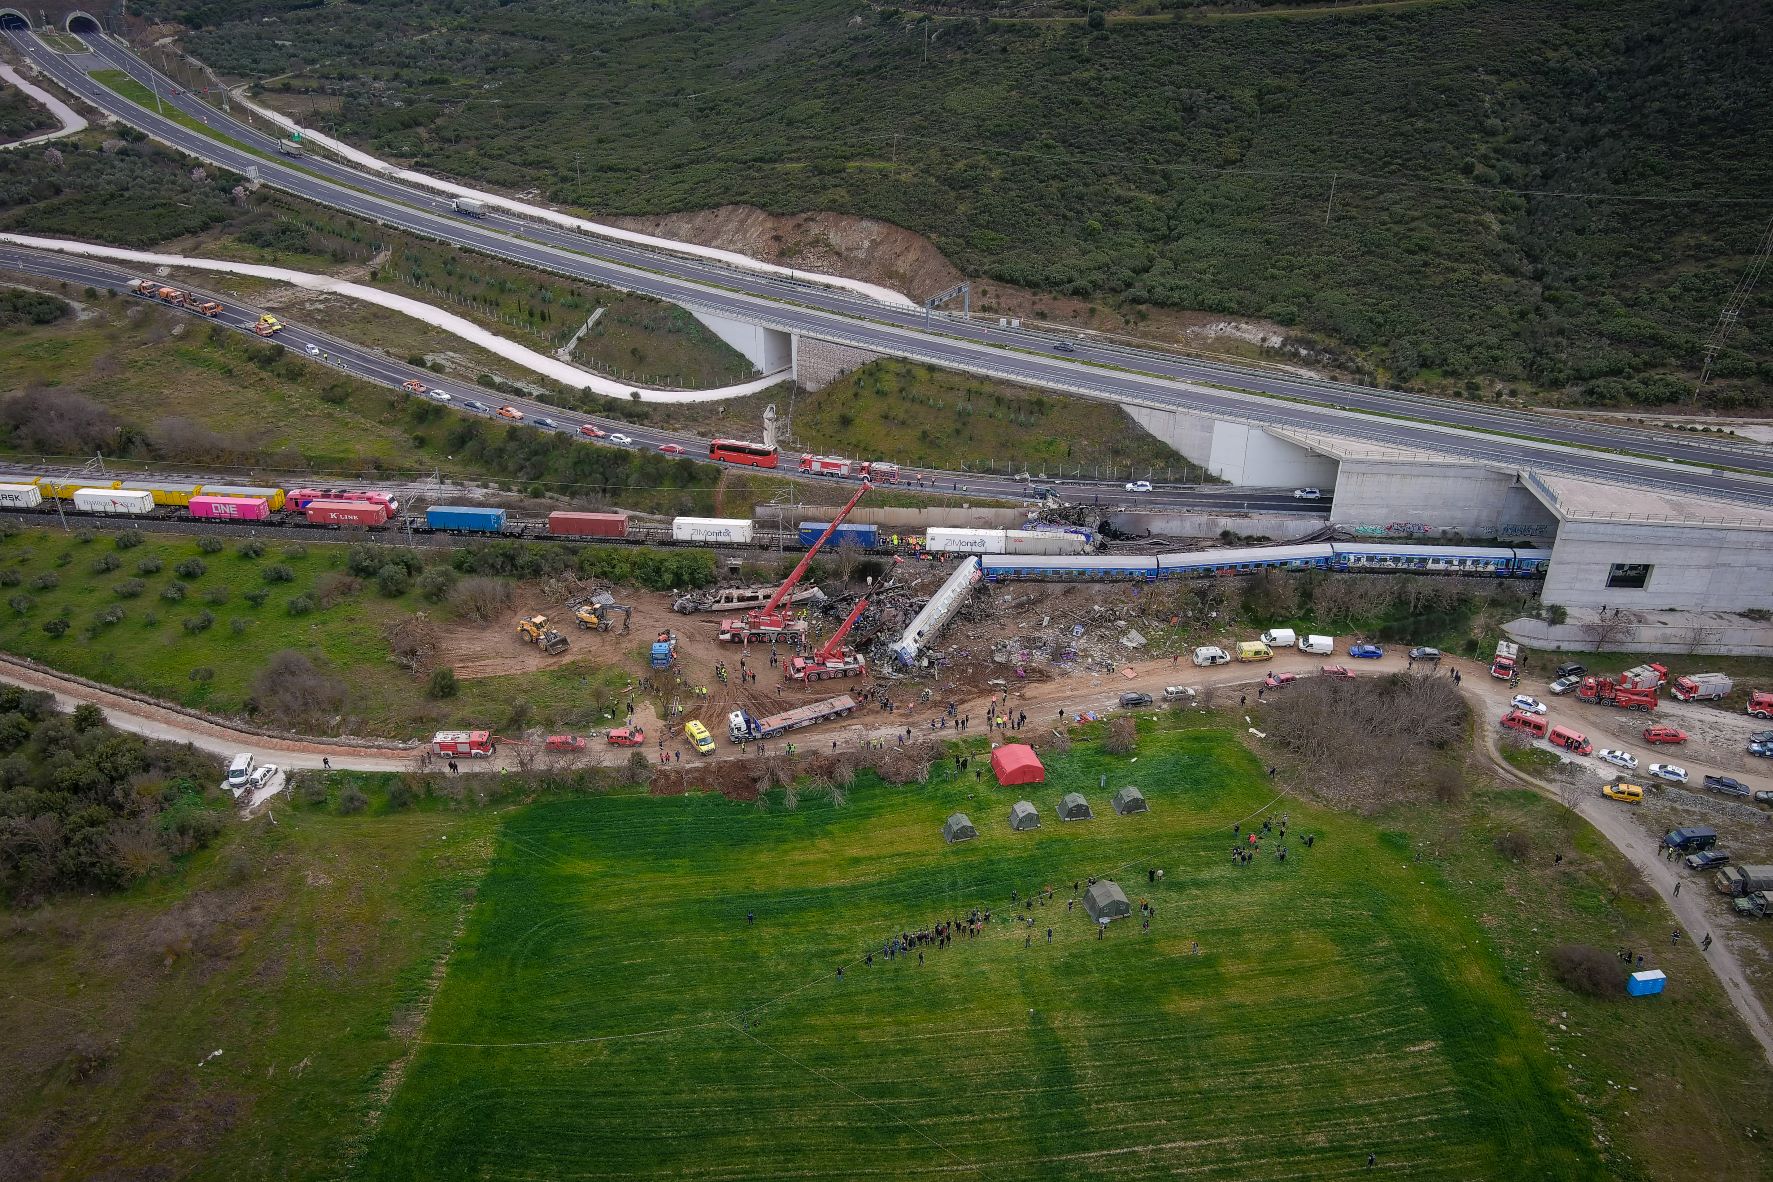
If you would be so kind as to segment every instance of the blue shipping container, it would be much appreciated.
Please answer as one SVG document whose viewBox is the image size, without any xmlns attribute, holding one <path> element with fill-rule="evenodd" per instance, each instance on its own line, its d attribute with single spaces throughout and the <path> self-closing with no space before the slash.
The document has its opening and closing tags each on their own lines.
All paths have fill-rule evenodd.
<svg viewBox="0 0 1773 1182">
<path fill-rule="evenodd" d="M 846 543 L 869 549 L 877 548 L 879 533 L 878 526 L 871 524 L 844 523 L 840 525 L 825 545 L 832 546 Z M 810 547 L 826 529 L 829 523 L 823 522 L 801 522 L 799 526 L 799 544 Z"/>
<path fill-rule="evenodd" d="M 440 506 L 429 507 L 426 516 L 428 526 L 433 529 L 487 533 L 501 533 L 505 527 L 506 513 L 504 509 L 473 506 Z"/>
<path fill-rule="evenodd" d="M 1632 996 L 1644 996 L 1663 993 L 1666 980 L 1664 972 L 1660 970 L 1651 970 L 1631 973 L 1628 979 L 1628 994 Z"/>
</svg>

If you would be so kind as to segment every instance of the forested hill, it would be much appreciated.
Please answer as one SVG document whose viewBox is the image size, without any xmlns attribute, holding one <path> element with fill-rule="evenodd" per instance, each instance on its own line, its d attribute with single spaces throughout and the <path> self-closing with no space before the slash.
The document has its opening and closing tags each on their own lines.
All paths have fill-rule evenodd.
<svg viewBox="0 0 1773 1182">
<path fill-rule="evenodd" d="M 342 109 L 314 120 L 384 153 L 601 211 L 647 214 L 747 201 L 780 212 L 820 209 L 877 216 L 928 234 L 965 271 L 1074 296 L 1260 316 L 1341 341 L 1385 379 L 1475 389 L 1480 378 L 1568 391 L 1596 402 L 1684 398 L 1707 335 L 1773 215 L 1773 132 L 1763 114 L 1773 79 L 1773 27 L 1760 0 L 1441 0 L 1336 13 L 1212 15 L 1089 23 L 938 17 L 827 0 L 636 5 L 612 0 L 382 0 L 304 8 L 213 3 L 185 13 L 194 51 L 221 69 L 262 78 L 321 61 L 306 77 L 346 97 Z M 1773 402 L 1773 279 L 1723 353 L 1721 402 Z"/>
</svg>

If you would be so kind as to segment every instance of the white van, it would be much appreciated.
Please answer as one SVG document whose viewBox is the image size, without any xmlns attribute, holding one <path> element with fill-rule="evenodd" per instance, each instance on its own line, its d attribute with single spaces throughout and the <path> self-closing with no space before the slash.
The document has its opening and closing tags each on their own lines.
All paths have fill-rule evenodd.
<svg viewBox="0 0 1773 1182">
<path fill-rule="evenodd" d="M 1193 654 L 1193 663 L 1197 666 L 1210 666 L 1230 663 L 1231 658 L 1227 652 L 1220 647 L 1196 647 Z"/>
<path fill-rule="evenodd" d="M 1296 634 L 1294 630 L 1286 628 L 1278 628 L 1262 633 L 1261 641 L 1273 648 L 1293 647 L 1296 640 Z"/>
<path fill-rule="evenodd" d="M 247 785 L 256 766 L 255 757 L 250 753 L 241 753 L 234 756 L 228 768 L 227 783 L 231 789 L 240 790 Z"/>
<path fill-rule="evenodd" d="M 1335 642 L 1333 637 L 1318 635 L 1306 635 L 1298 638 L 1297 647 L 1302 652 L 1319 655 L 1326 655 L 1333 654 L 1335 650 Z"/>
</svg>

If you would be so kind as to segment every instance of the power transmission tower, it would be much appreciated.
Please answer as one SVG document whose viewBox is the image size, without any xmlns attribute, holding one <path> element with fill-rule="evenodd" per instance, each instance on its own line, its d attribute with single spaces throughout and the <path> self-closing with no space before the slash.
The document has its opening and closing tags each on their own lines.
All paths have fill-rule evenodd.
<svg viewBox="0 0 1773 1182">
<path fill-rule="evenodd" d="M 1698 405 L 1710 378 L 1713 366 L 1729 332 L 1739 321 L 1761 273 L 1773 251 L 1773 220 L 1770 220 L 1756 252 L 1720 314 L 1717 324 L 1703 347 L 1702 371 L 1694 391 L 1694 405 Z"/>
</svg>

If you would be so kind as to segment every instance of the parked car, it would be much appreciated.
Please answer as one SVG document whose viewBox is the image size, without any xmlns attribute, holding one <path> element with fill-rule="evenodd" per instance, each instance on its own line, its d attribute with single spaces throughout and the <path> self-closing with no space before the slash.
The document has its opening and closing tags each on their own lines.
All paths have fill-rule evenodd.
<svg viewBox="0 0 1773 1182">
<path fill-rule="evenodd" d="M 1545 715 L 1548 711 L 1547 705 L 1539 700 L 1527 695 L 1516 695 L 1511 700 L 1511 707 L 1524 712 L 1539 715 Z"/>
<path fill-rule="evenodd" d="M 1773 805 L 1773 790 L 1755 790 L 1753 798 L 1756 803 L 1763 804 Z"/>
<path fill-rule="evenodd" d="M 1755 732 L 1748 736 L 1748 742 L 1751 744 L 1764 744 L 1773 743 L 1773 730 Z"/>
<path fill-rule="evenodd" d="M 1549 684 L 1549 691 L 1554 695 L 1560 696 L 1575 690 L 1581 683 L 1582 677 L 1578 675 L 1566 675 L 1558 678 Z"/>
<path fill-rule="evenodd" d="M 1384 651 L 1382 646 L 1375 644 L 1368 644 L 1364 643 L 1350 646 L 1349 655 L 1354 658 L 1371 659 L 1378 659 L 1384 657 Z"/>
<path fill-rule="evenodd" d="M 1642 738 L 1646 743 L 1655 744 L 1678 744 L 1686 742 L 1689 736 L 1686 732 L 1676 727 L 1667 725 L 1653 725 L 1645 728 L 1642 733 Z"/>
<path fill-rule="evenodd" d="M 681 445 L 676 443 L 668 442 L 658 445 L 658 451 L 665 454 L 674 455 L 681 455 L 686 454 L 686 449 Z"/>
<path fill-rule="evenodd" d="M 537 417 L 529 421 L 532 425 L 542 429 L 551 430 L 559 429 L 559 425 L 552 419 L 545 417 Z"/>
<path fill-rule="evenodd" d="M 633 747 L 644 745 L 646 738 L 645 730 L 640 727 L 622 727 L 613 729 L 607 733 L 607 740 L 610 745 Z"/>
<path fill-rule="evenodd" d="M 1427 646 L 1419 646 L 1410 650 L 1409 657 L 1411 661 L 1424 661 L 1432 663 L 1438 663 L 1442 656 L 1440 650 Z"/>
<path fill-rule="evenodd" d="M 428 391 L 430 397 L 439 402 L 448 402 L 452 400 L 452 396 L 448 392 L 438 388 L 433 388 Z"/>
<path fill-rule="evenodd" d="M 1727 795 L 1745 798 L 1752 798 L 1752 790 L 1741 781 L 1729 776 L 1708 776 L 1703 777 L 1703 786 L 1708 790 Z"/>
<path fill-rule="evenodd" d="M 255 791 L 264 787 L 277 775 L 280 769 L 277 764 L 259 764 L 249 776 L 246 785 L 248 790 Z"/>
<path fill-rule="evenodd" d="M 620 446 L 627 446 L 632 445 L 633 439 L 628 435 L 621 433 L 609 433 L 606 437 L 609 443 Z"/>
<path fill-rule="evenodd" d="M 1295 500 L 1316 501 L 1322 499 L 1322 493 L 1320 489 L 1315 487 L 1304 487 L 1293 490 L 1292 495 Z"/>
<path fill-rule="evenodd" d="M 1153 704 L 1153 699 L 1151 695 L 1143 692 L 1128 692 L 1120 695 L 1119 704 L 1123 707 L 1138 707 L 1149 706 Z"/>
<path fill-rule="evenodd" d="M 409 379 L 401 383 L 403 389 L 415 394 L 423 394 L 426 388 L 423 383 L 415 379 Z"/>
<path fill-rule="evenodd" d="M 1557 679 L 1570 678 L 1575 678 L 1579 679 L 1585 675 L 1587 671 L 1583 664 L 1573 662 L 1561 664 L 1555 668 L 1554 675 Z"/>
<path fill-rule="evenodd" d="M 579 433 L 588 438 L 604 438 L 609 434 L 593 424 L 582 424 L 579 428 Z"/>
<path fill-rule="evenodd" d="M 1603 748 L 1596 753 L 1596 758 L 1627 770 L 1635 770 L 1639 763 L 1635 756 L 1623 750 Z"/>
<path fill-rule="evenodd" d="M 1747 753 L 1753 756 L 1765 758 L 1773 758 L 1773 742 L 1767 743 L 1749 743 L 1746 749 Z"/>
<path fill-rule="evenodd" d="M 1645 792 L 1641 785 L 1621 781 L 1607 784 L 1602 787 L 1602 795 L 1606 798 L 1628 803 L 1641 803 Z"/>
<path fill-rule="evenodd" d="M 1297 674 L 1292 672 L 1271 671 L 1265 676 L 1263 685 L 1267 688 L 1275 688 L 1292 683 L 1297 680 Z"/>
<path fill-rule="evenodd" d="M 586 741 L 583 737 L 571 735 L 548 735 L 545 741 L 545 748 L 551 752 L 574 752 L 583 751 L 586 747 Z"/>
<path fill-rule="evenodd" d="M 524 417 L 524 413 L 510 405 L 503 405 L 498 408 L 497 413 L 499 417 L 512 421 L 522 421 Z"/>
<path fill-rule="evenodd" d="M 1143 493 L 1148 493 L 1153 491 L 1153 487 L 1150 481 L 1140 480 L 1127 483 L 1124 487 L 1126 492 Z"/>
<path fill-rule="evenodd" d="M 1649 766 L 1648 774 L 1657 779 L 1672 783 L 1685 784 L 1688 779 L 1687 770 L 1682 766 L 1665 763 L 1656 763 Z"/>
<path fill-rule="evenodd" d="M 1321 667 L 1320 672 L 1322 676 L 1343 679 L 1351 679 L 1355 676 L 1346 666 L 1338 665 L 1325 665 Z"/>
<path fill-rule="evenodd" d="M 1690 855 L 1683 859 L 1683 864 L 1689 871 L 1704 871 L 1714 869 L 1729 862 L 1731 856 L 1722 850 L 1711 849 Z"/>
</svg>

